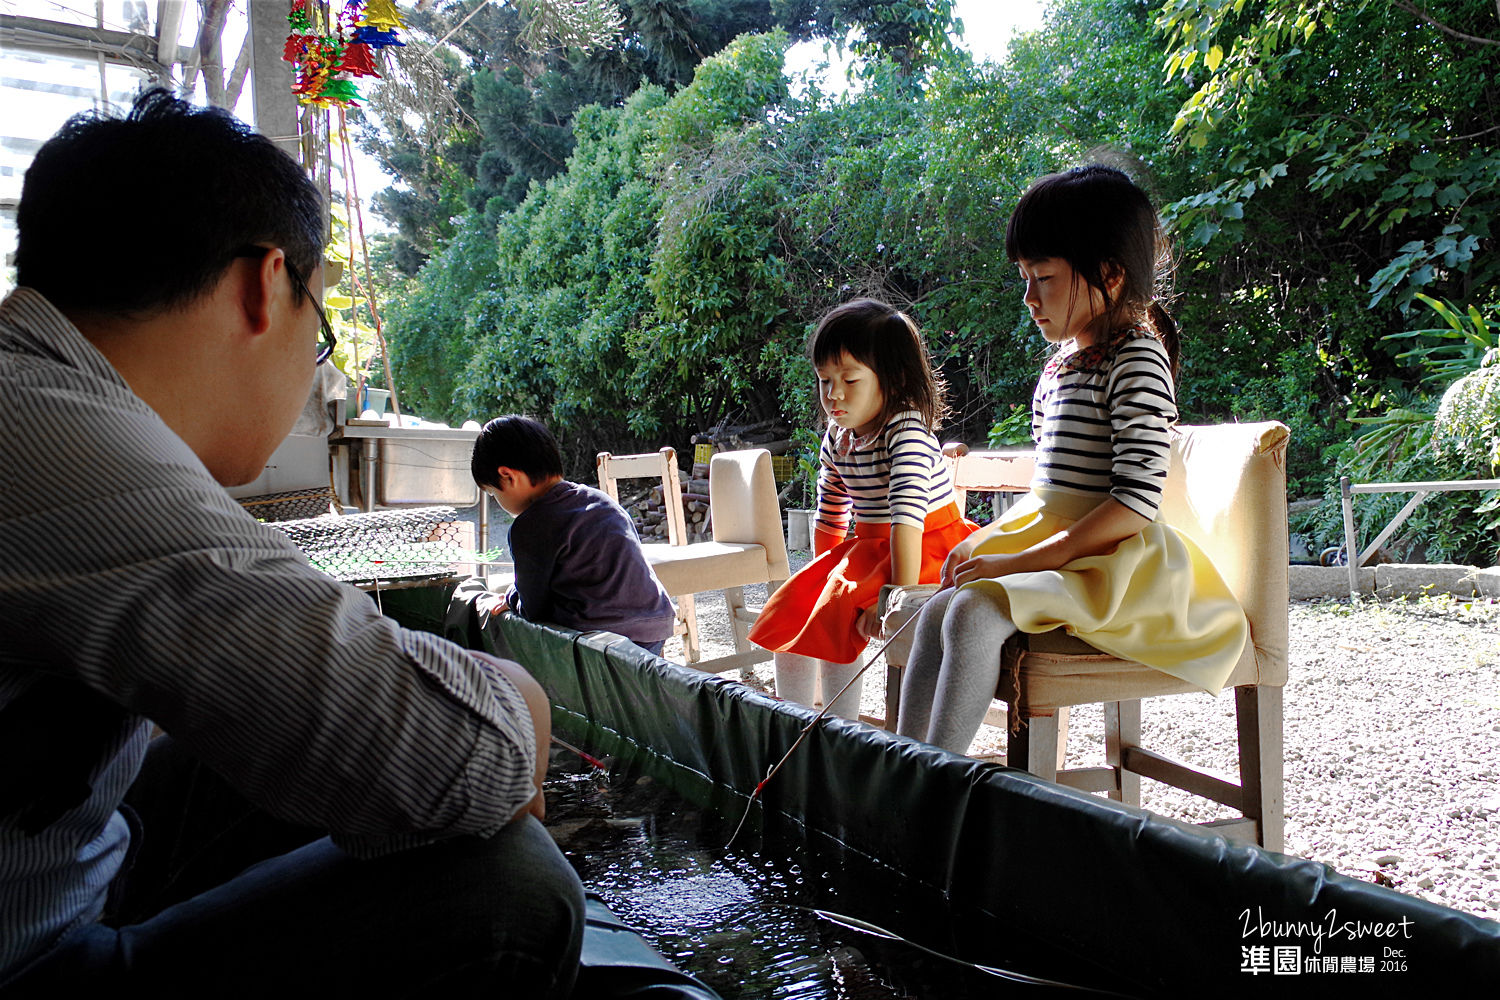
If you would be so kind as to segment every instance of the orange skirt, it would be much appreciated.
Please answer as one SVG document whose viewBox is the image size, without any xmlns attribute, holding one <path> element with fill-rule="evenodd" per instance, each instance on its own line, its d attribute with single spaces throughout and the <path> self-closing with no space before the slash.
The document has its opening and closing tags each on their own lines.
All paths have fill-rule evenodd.
<svg viewBox="0 0 1500 1000">
<path fill-rule="evenodd" d="M 772 594 L 748 635 L 760 647 L 777 652 L 790 652 L 838 663 L 852 663 L 869 642 L 855 628 L 861 612 L 877 603 L 881 588 L 891 582 L 889 523 L 860 523 L 856 523 L 854 533 L 810 562 Z M 925 518 L 919 583 L 938 583 L 943 563 L 950 551 L 979 526 L 963 518 L 954 503 L 930 514 Z"/>
</svg>

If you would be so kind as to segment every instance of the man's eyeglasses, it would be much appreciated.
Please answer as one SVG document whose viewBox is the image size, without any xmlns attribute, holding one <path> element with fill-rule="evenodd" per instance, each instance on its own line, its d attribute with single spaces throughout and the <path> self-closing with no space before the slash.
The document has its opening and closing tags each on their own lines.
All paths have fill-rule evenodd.
<svg viewBox="0 0 1500 1000">
<path fill-rule="evenodd" d="M 320 364 L 329 359 L 337 343 L 333 329 L 325 311 L 289 258 L 284 258 L 287 273 L 300 291 L 310 299 L 320 321 L 320 333 L 315 364 Z M 234 253 L 235 258 L 261 259 L 270 248 L 255 246 L 246 246 Z"/>
</svg>

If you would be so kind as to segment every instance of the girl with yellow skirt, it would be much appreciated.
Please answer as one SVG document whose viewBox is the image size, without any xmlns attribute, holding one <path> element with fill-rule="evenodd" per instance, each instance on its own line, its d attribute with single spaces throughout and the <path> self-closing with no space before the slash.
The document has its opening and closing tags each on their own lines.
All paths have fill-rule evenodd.
<svg viewBox="0 0 1500 1000">
<path fill-rule="evenodd" d="M 1038 457 L 1031 495 L 1005 516 L 958 544 L 942 566 L 943 589 L 921 610 L 901 696 L 898 732 L 959 753 L 967 751 L 997 687 L 1002 643 L 1016 632 L 1039 633 L 1060 627 L 1107 653 L 1140 662 L 1217 694 L 1235 665 L 1249 633 L 1242 610 L 1210 561 L 1192 541 L 1156 519 L 1169 457 L 1168 430 L 1177 418 L 1174 383 L 1178 342 L 1177 328 L 1153 293 L 1161 243 L 1159 222 L 1147 198 L 1122 171 L 1092 165 L 1039 179 L 1022 198 L 1007 229 L 1007 254 L 1019 264 L 1029 313 L 1046 339 L 1060 347 L 1047 363 L 1033 395 L 1032 422 Z"/>
</svg>

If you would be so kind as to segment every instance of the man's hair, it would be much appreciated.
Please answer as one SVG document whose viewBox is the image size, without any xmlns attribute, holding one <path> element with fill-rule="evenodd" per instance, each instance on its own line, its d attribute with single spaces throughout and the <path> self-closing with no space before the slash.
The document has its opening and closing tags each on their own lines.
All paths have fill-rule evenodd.
<svg viewBox="0 0 1500 1000">
<path fill-rule="evenodd" d="M 476 440 L 471 461 L 471 472 L 477 484 L 496 488 L 499 484 L 498 469 L 502 466 L 525 473 L 534 484 L 563 473 L 561 452 L 558 443 L 544 425 L 531 418 L 518 415 L 508 415 L 489 420 Z"/>
<path fill-rule="evenodd" d="M 73 117 L 41 147 L 26 174 L 18 210 L 17 283 L 37 290 L 58 306 L 93 312 L 147 315 L 192 301 L 212 289 L 239 251 L 250 246 L 281 247 L 297 273 L 306 278 L 316 270 L 325 240 L 321 196 L 296 162 L 267 139 L 220 108 L 191 106 L 159 88 L 142 93 L 125 119 L 90 111 Z"/>
</svg>

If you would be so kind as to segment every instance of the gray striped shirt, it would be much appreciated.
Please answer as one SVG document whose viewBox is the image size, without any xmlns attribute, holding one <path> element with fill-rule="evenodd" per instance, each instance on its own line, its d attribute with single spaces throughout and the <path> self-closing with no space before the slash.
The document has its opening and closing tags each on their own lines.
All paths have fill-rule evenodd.
<svg viewBox="0 0 1500 1000">
<path fill-rule="evenodd" d="M 141 765 L 151 721 L 160 725 L 252 800 L 281 818 L 327 829 L 349 851 L 368 856 L 453 833 L 492 833 L 531 798 L 535 749 L 530 715 L 516 686 L 483 661 L 434 636 L 408 631 L 379 615 L 369 597 L 316 571 L 283 534 L 253 520 L 216 484 L 197 457 L 126 384 L 97 350 L 38 293 L 20 288 L 0 303 L 0 410 L 8 424 L 0 438 L 0 948 L 0 982 L 72 927 L 97 918 L 130 836 L 116 808 Z"/>
<path fill-rule="evenodd" d="M 1169 361 L 1161 343 L 1145 331 L 1133 330 L 1095 347 L 1057 354 L 1046 366 L 1033 396 L 1033 435 L 1038 445 L 1034 483 L 1074 493 L 1106 493 L 1128 508 L 1152 520 L 1158 511 L 1169 462 L 1168 430 L 1178 417 Z"/>
</svg>

